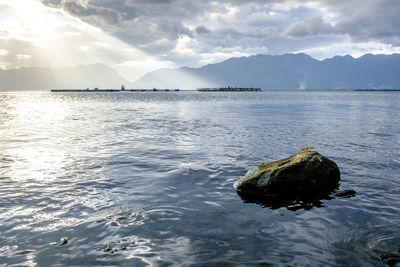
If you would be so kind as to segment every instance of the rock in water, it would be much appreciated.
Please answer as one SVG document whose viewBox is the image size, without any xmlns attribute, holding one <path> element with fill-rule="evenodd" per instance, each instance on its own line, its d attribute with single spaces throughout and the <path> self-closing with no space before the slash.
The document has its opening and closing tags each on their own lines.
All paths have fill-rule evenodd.
<svg viewBox="0 0 400 267">
<path fill-rule="evenodd" d="M 336 163 L 315 151 L 305 151 L 281 160 L 263 163 L 257 167 L 258 169 L 239 180 L 234 184 L 234 188 L 240 193 L 260 193 L 272 196 L 285 196 L 289 197 L 310 194 L 310 193 L 321 194 L 329 193 L 338 187 L 338 183 L 340 179 L 340 172 Z"/>
<path fill-rule="evenodd" d="M 335 192 L 334 196 L 338 197 L 347 198 L 354 197 L 356 195 L 356 191 L 352 189 L 345 189 L 347 190 L 342 190 Z"/>
</svg>

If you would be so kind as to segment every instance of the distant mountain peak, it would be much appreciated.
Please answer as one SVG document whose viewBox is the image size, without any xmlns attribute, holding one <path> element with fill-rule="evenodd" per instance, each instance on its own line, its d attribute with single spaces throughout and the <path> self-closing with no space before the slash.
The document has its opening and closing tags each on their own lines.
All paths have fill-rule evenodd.
<svg viewBox="0 0 400 267">
<path fill-rule="evenodd" d="M 321 61 L 303 53 L 289 53 L 282 55 L 269 55 L 259 54 L 246 57 L 234 57 L 219 63 L 208 64 L 199 68 L 182 68 L 168 71 L 160 70 L 146 74 L 133 83 L 138 87 L 181 87 L 186 88 L 230 86 L 245 87 L 259 87 L 263 89 L 337 89 L 360 88 L 400 88 L 400 58 L 398 54 L 388 55 L 365 55 L 359 58 L 354 58 L 349 55 L 332 57 Z"/>
</svg>

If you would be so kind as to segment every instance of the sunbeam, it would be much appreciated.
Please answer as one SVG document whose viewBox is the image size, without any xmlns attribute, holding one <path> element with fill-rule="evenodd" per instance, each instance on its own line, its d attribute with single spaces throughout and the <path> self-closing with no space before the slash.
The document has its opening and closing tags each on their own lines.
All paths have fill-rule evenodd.
<svg viewBox="0 0 400 267">
<path fill-rule="evenodd" d="M 12 1 L 0 0 L 2 8 L 0 22 L 0 68 L 5 69 L 12 69 L 22 67 L 47 67 L 51 68 L 70 67 L 82 64 L 89 64 L 102 63 L 116 70 L 129 81 L 133 81 L 150 70 L 166 67 L 176 67 L 172 62 L 160 60 L 153 56 L 148 54 L 109 35 L 100 29 L 73 17 L 61 9 L 50 8 L 35 0 L 18 0 Z"/>
</svg>

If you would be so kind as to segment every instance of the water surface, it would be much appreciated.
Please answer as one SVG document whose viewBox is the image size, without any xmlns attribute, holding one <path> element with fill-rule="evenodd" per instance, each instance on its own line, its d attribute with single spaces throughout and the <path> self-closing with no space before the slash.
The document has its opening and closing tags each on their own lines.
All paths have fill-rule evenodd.
<svg viewBox="0 0 400 267">
<path fill-rule="evenodd" d="M 175 265 L 282 265 L 381 266 L 380 254 L 397 252 L 400 247 L 400 94 L 395 92 L 347 92 L 270 91 L 245 93 L 160 92 L 104 93 L 0 93 L 0 264 L 34 266 L 59 265 L 118 265 L 122 266 Z M 322 154 L 336 161 L 340 168 L 342 176 L 340 188 L 357 190 L 356 197 L 322 200 L 320 206 L 309 209 L 267 208 L 253 203 L 245 203 L 236 193 L 231 185 L 249 169 L 262 162 L 286 157 L 312 145 Z M 64 236 L 69 238 L 67 245 L 57 246 L 52 244 Z M 113 253 L 105 250 L 108 242 Z"/>
</svg>

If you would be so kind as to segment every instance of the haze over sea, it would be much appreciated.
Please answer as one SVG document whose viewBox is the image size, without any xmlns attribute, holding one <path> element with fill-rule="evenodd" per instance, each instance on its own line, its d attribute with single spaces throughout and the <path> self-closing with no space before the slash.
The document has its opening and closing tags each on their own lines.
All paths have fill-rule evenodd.
<svg viewBox="0 0 400 267">
<path fill-rule="evenodd" d="M 302 91 L 264 91 L 241 93 L 165 92 L 87 93 L 0 93 L 0 263 L 6 265 L 41 266 L 58 265 L 73 266 L 96 265 L 143 266 L 152 265 L 245 265 L 376 266 L 383 265 L 379 255 L 397 252 L 400 248 L 400 188 L 398 184 L 400 177 L 400 94 L 396 92 Z M 314 146 L 317 151 L 335 161 L 341 170 L 341 189 L 354 189 L 357 193 L 354 197 L 327 199 L 306 208 L 297 205 L 273 208 L 243 201 L 231 185 L 258 163 L 290 156 L 309 146 Z M 63 237 L 68 237 L 68 243 L 61 246 L 54 245 Z M 108 242 L 113 253 L 105 250 Z"/>
</svg>

